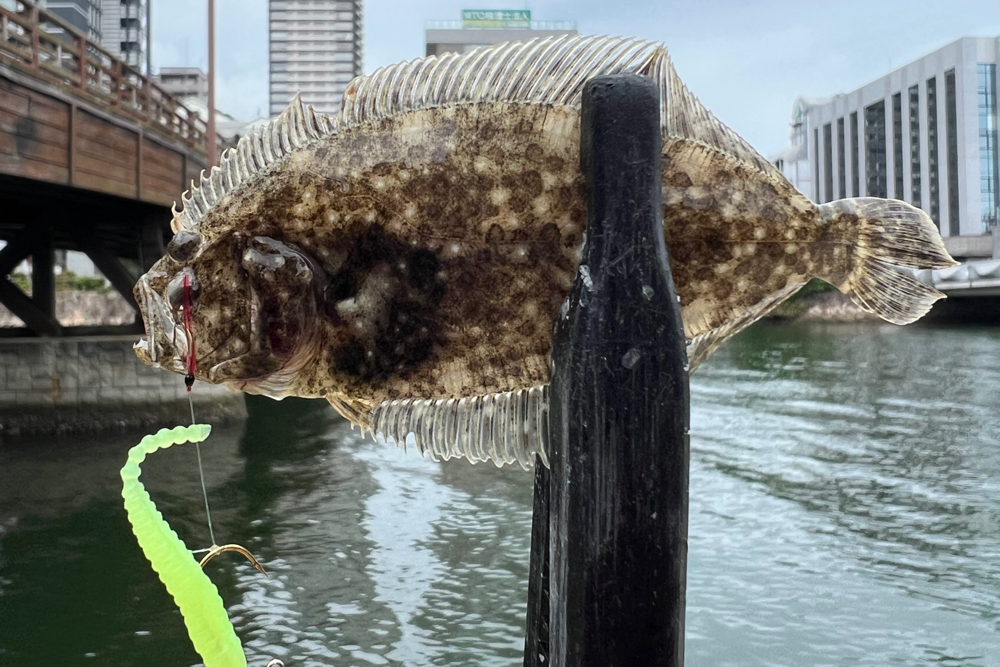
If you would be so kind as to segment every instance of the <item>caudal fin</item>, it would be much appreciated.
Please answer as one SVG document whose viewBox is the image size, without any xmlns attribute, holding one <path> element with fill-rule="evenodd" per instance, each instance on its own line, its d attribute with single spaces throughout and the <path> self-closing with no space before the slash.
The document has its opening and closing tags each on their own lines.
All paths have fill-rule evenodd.
<svg viewBox="0 0 1000 667">
<path fill-rule="evenodd" d="M 847 244 L 847 270 L 832 281 L 862 308 L 894 324 L 909 324 L 926 314 L 937 300 L 944 298 L 944 294 L 896 268 L 927 269 L 945 268 L 957 264 L 946 249 L 935 225 L 925 212 L 902 201 L 876 198 L 854 198 L 823 204 L 818 208 L 825 221 L 837 227 L 838 236 Z"/>
</svg>

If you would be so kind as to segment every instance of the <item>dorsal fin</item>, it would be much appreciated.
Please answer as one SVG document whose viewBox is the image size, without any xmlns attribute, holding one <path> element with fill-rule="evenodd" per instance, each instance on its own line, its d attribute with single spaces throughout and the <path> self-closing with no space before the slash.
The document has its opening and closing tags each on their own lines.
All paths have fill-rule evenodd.
<svg viewBox="0 0 1000 667">
<path fill-rule="evenodd" d="M 349 86 L 344 98 L 341 122 L 347 126 L 411 111 L 459 104 L 499 102 L 554 104 L 576 106 L 580 104 L 584 84 L 592 77 L 605 74 L 630 73 L 650 75 L 656 62 L 667 56 L 663 45 L 642 40 L 605 37 L 576 37 L 562 36 L 542 38 L 524 42 L 506 43 L 474 50 L 461 54 L 449 53 L 401 63 L 380 69 L 369 76 L 356 78 Z"/>
<path fill-rule="evenodd" d="M 600 75 L 629 73 L 652 77 L 661 91 L 661 130 L 664 135 L 691 139 L 730 154 L 768 173 L 778 171 L 746 142 L 712 115 L 680 81 L 663 44 L 630 38 L 577 36 L 560 36 L 483 47 L 461 54 L 450 53 L 400 63 L 380 69 L 369 76 L 357 76 L 348 86 L 339 116 L 325 116 L 304 105 L 298 95 L 284 112 L 261 131 L 241 138 L 236 148 L 227 150 L 210 174 L 202 173 L 199 183 L 182 196 L 183 210 L 173 209 L 173 230 L 198 231 L 201 220 L 218 201 L 255 175 L 270 168 L 310 142 L 336 133 L 339 129 L 412 111 L 452 105 L 505 102 L 580 106 L 585 81 Z"/>
<path fill-rule="evenodd" d="M 198 185 L 192 182 L 190 190 L 182 195 L 183 211 L 177 211 L 176 202 L 172 210 L 173 214 L 172 228 L 175 233 L 182 230 L 198 232 L 201 221 L 210 209 L 227 194 L 252 177 L 287 157 L 291 152 L 314 140 L 336 133 L 337 123 L 335 118 L 316 113 L 313 108 L 304 105 L 297 94 L 289 107 L 259 132 L 242 137 L 234 148 L 227 149 L 222 155 L 218 166 L 213 167 L 208 175 L 203 170 Z"/>
</svg>

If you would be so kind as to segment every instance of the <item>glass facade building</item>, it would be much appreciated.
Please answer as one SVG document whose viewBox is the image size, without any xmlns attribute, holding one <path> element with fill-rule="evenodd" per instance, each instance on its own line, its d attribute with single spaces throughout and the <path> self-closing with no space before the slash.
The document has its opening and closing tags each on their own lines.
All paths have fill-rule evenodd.
<svg viewBox="0 0 1000 667">
<path fill-rule="evenodd" d="M 851 172 L 852 176 L 851 197 L 860 197 L 859 153 L 859 131 L 858 126 L 859 120 L 857 111 L 850 114 L 851 138 L 851 161 L 852 167 Z"/>
<path fill-rule="evenodd" d="M 977 88 L 978 108 L 981 215 L 984 231 L 997 228 L 1000 201 L 998 201 L 998 179 L 1000 172 L 998 165 L 997 134 L 997 86 L 996 65 L 991 63 L 979 63 L 977 67 Z"/>
<path fill-rule="evenodd" d="M 865 164 L 867 177 L 866 182 L 866 196 L 887 198 L 887 169 L 885 104 L 884 100 L 865 108 L 865 143 L 866 155 Z"/>
<path fill-rule="evenodd" d="M 909 119 L 910 157 L 911 189 L 911 204 L 918 207 L 922 206 L 921 177 L 921 156 L 919 100 L 919 85 L 913 85 L 908 89 Z"/>
<path fill-rule="evenodd" d="M 956 235 L 960 234 L 960 223 L 959 216 L 960 204 L 958 162 L 957 102 L 955 69 L 945 71 L 946 134 L 947 142 L 947 159 L 949 220 L 949 235 Z"/>
<path fill-rule="evenodd" d="M 793 108 L 793 126 L 810 139 L 798 159 L 811 173 L 802 190 L 819 203 L 846 196 L 888 197 L 903 200 L 923 209 L 938 227 L 952 255 L 961 258 L 1000 257 L 1000 103 L 997 99 L 1000 63 L 1000 37 L 963 37 L 849 92 L 825 98 L 798 98 Z"/>
<path fill-rule="evenodd" d="M 926 81 L 927 95 L 927 121 L 929 188 L 929 214 L 933 221 L 940 229 L 940 198 L 939 175 L 939 148 L 938 125 L 937 91 L 936 78 L 931 78 Z"/>
<path fill-rule="evenodd" d="M 846 162 L 845 127 L 844 118 L 842 117 L 837 120 L 837 140 L 838 162 L 838 198 L 846 198 Z"/>
</svg>

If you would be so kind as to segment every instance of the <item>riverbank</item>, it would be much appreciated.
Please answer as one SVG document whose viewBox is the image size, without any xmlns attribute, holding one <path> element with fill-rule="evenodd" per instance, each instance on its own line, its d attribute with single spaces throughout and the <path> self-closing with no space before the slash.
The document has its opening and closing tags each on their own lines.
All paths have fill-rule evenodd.
<svg viewBox="0 0 1000 667">
<path fill-rule="evenodd" d="M 190 423 L 188 396 L 181 376 L 145 365 L 133 353 L 134 336 L 51 339 L 29 338 L 0 340 L 0 440 L 7 438 L 125 430 L 135 428 L 153 428 Z M 197 383 L 194 394 L 199 418 L 216 422 L 244 418 L 246 414 L 243 394 L 221 386 Z"/>
</svg>

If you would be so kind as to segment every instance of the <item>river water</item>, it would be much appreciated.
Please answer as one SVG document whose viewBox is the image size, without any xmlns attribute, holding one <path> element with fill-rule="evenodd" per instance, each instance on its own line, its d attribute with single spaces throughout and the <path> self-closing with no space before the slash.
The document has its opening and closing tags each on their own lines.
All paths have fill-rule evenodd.
<svg viewBox="0 0 1000 667">
<path fill-rule="evenodd" d="M 763 326 L 754 327 L 721 350 L 693 379 L 690 542 L 686 664 L 690 667 L 917 666 L 1000 666 L 1000 328 L 855 325 Z M 203 452 L 218 541 L 242 543 L 263 559 L 271 575 L 265 579 L 235 554 L 223 555 L 208 565 L 254 667 L 278 656 L 293 666 L 442 665 L 515 666 L 521 662 L 530 526 L 531 474 L 459 462 L 437 463 L 359 438 L 322 403 L 253 401 L 247 423 L 215 430 Z M 69 665 L 171 667 L 198 664 L 178 614 L 135 544 L 121 506 L 118 470 L 139 433 L 0 445 L 0 663 L 24 667 Z M 192 549 L 209 545 L 193 448 L 180 446 L 149 458 L 143 480 L 163 513 Z"/>
</svg>

